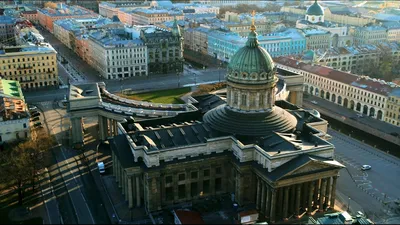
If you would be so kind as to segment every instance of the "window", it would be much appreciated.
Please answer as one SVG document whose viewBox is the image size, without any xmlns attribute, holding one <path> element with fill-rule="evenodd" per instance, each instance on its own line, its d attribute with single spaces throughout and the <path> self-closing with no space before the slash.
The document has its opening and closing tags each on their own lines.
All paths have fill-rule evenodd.
<svg viewBox="0 0 400 225">
<path fill-rule="evenodd" d="M 217 167 L 216 170 L 216 174 L 221 174 L 222 172 L 222 168 L 221 167 Z"/>
<path fill-rule="evenodd" d="M 183 185 L 179 185 L 178 188 L 178 195 L 179 199 L 182 199 L 186 197 L 186 193 L 185 184 L 181 184 Z"/>
<path fill-rule="evenodd" d="M 168 183 L 172 183 L 172 176 L 168 176 L 167 175 L 166 180 L 167 185 Z"/>
<path fill-rule="evenodd" d="M 181 181 L 185 180 L 185 175 L 183 172 L 181 175 L 180 173 L 178 177 L 179 181 Z"/>
<path fill-rule="evenodd" d="M 193 179 L 197 179 L 198 177 L 198 172 L 196 171 L 192 172 L 191 173 L 191 178 Z"/>
<path fill-rule="evenodd" d="M 207 169 L 205 170 L 204 171 L 204 177 L 206 177 L 210 176 L 210 171 L 211 170 Z"/>
<path fill-rule="evenodd" d="M 215 181 L 215 190 L 216 192 L 221 191 L 222 191 L 222 178 L 216 178 Z"/>
<path fill-rule="evenodd" d="M 23 128 L 26 128 L 27 127 L 25 122 L 23 125 Z"/>
<path fill-rule="evenodd" d="M 166 195 L 166 200 L 169 201 L 173 200 L 174 198 L 173 192 L 173 188 L 171 187 L 167 187 L 165 191 Z"/>
<path fill-rule="evenodd" d="M 204 182 L 203 180 L 203 192 L 204 194 L 208 194 L 210 192 L 209 188 L 210 190 L 210 181 L 209 180 L 205 180 Z"/>
</svg>

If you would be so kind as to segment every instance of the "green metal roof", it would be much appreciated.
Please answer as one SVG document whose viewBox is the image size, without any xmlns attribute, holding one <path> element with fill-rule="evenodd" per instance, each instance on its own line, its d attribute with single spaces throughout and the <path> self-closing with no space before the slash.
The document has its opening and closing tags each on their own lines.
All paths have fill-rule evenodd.
<svg viewBox="0 0 400 225">
<path fill-rule="evenodd" d="M 319 16 L 324 15 L 324 11 L 322 7 L 317 1 L 318 0 L 315 0 L 315 1 L 307 10 L 306 14 L 309 15 Z"/>
<path fill-rule="evenodd" d="M 274 68 L 274 64 L 272 59 L 268 52 L 263 48 L 259 44 L 257 37 L 257 33 L 255 31 L 251 31 L 249 35 L 245 46 L 239 49 L 230 60 L 228 67 L 229 71 L 236 71 L 240 73 L 245 73 L 249 74 L 255 73 L 260 74 L 263 72 L 268 73 L 268 74 L 272 72 Z"/>
<path fill-rule="evenodd" d="M 0 79 L 1 84 L 0 87 L 0 94 L 4 95 L 7 97 L 19 98 L 24 100 L 24 98 L 20 85 L 18 81 L 8 80 Z"/>
</svg>

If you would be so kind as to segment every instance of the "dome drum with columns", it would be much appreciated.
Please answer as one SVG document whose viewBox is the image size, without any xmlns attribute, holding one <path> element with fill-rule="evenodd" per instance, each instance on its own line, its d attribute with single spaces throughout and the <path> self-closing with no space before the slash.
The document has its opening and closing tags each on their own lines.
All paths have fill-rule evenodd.
<svg viewBox="0 0 400 225">
<path fill-rule="evenodd" d="M 259 45 L 254 24 L 253 24 L 245 46 L 238 50 L 229 62 L 228 69 L 226 76 L 227 84 L 227 96 L 226 103 L 206 113 L 203 118 L 213 129 L 224 132 L 245 136 L 262 136 L 270 134 L 273 132 L 291 132 L 296 129 L 297 120 L 294 116 L 285 110 L 275 105 L 276 87 L 278 80 L 276 73 L 276 68 L 269 53 Z"/>
</svg>

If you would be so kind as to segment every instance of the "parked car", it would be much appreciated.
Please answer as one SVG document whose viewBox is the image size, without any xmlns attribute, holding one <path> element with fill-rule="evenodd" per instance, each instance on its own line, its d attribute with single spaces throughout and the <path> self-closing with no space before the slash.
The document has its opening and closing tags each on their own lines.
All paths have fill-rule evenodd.
<svg viewBox="0 0 400 225">
<path fill-rule="evenodd" d="M 364 117 L 363 114 L 359 113 L 360 114 L 357 114 L 358 119 L 359 118 L 363 118 Z"/>
<path fill-rule="evenodd" d="M 32 122 L 40 120 L 40 117 L 35 117 L 31 119 Z"/>
<path fill-rule="evenodd" d="M 42 126 L 42 123 L 40 122 L 35 122 L 34 125 L 35 127 Z"/>
<path fill-rule="evenodd" d="M 314 104 L 316 105 L 319 103 L 317 102 L 313 100 L 313 101 L 310 102 Z"/>
<path fill-rule="evenodd" d="M 369 165 L 363 165 L 361 168 L 361 170 L 365 171 L 366 170 L 370 170 L 372 167 Z"/>
<path fill-rule="evenodd" d="M 103 162 L 99 162 L 97 163 L 100 174 L 101 174 L 105 173 L 105 167 Z"/>
<path fill-rule="evenodd" d="M 37 112 L 31 113 L 32 118 L 33 117 L 37 117 L 40 116 L 40 113 L 36 111 Z"/>
</svg>

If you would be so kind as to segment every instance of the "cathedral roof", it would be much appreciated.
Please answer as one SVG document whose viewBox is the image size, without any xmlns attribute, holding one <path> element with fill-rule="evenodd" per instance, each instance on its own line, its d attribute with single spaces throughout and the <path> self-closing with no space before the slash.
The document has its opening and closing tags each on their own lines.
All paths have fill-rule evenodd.
<svg viewBox="0 0 400 225">
<path fill-rule="evenodd" d="M 306 14 L 309 15 L 320 16 L 324 15 L 324 11 L 322 7 L 317 1 L 318 0 L 315 0 L 315 1 L 307 10 Z"/>
<path fill-rule="evenodd" d="M 259 44 L 255 30 L 252 30 L 249 34 L 248 39 L 245 46 L 239 49 L 230 60 L 228 67 L 229 74 L 227 79 L 234 82 L 247 84 L 252 83 L 258 83 L 268 80 L 268 78 L 274 78 L 274 76 L 267 76 L 270 74 L 274 73 L 274 64 L 271 57 L 267 51 L 259 45 Z"/>
</svg>

